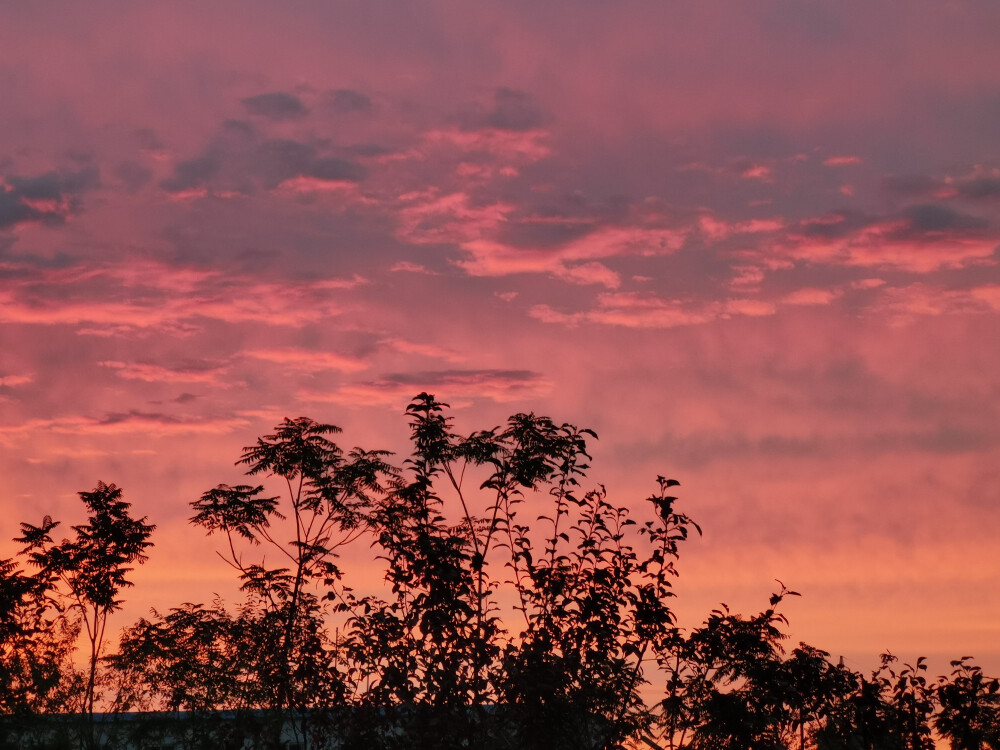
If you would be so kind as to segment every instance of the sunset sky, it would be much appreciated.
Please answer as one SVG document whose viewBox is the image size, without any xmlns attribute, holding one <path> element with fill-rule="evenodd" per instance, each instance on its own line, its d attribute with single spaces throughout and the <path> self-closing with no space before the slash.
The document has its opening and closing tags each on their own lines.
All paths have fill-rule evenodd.
<svg viewBox="0 0 1000 750">
<path fill-rule="evenodd" d="M 867 669 L 886 648 L 906 659 L 975 656 L 989 672 L 1000 672 L 1000 6 L 983 0 L 686 2 L 246 2 L 0 4 L 0 539 L 0 558 L 14 554 L 19 520 L 83 521 L 76 493 L 112 481 L 159 529 L 119 625 L 157 608 L 235 594 L 231 572 L 213 555 L 217 544 L 187 524 L 190 502 L 219 482 L 237 483 L 240 449 L 287 417 L 307 416 L 344 427 L 343 445 L 406 450 L 405 403 L 423 389 L 450 403 L 460 433 L 491 426 L 520 410 L 595 429 L 593 480 L 645 518 L 657 473 L 681 479 L 681 506 L 706 532 L 682 551 L 677 610 L 692 625 L 721 600 L 746 613 L 764 605 L 777 577 L 804 596 L 787 604 L 793 644 L 803 639 Z"/>
</svg>

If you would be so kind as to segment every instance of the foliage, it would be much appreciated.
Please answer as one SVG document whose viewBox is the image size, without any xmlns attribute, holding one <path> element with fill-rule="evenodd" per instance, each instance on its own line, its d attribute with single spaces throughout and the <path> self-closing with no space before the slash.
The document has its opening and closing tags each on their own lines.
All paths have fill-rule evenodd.
<svg viewBox="0 0 1000 750">
<path fill-rule="evenodd" d="M 20 569 L 15 560 L 0 560 L 0 714 L 19 716 L 64 711 L 70 706 L 72 695 L 79 694 L 81 677 L 73 667 L 72 652 L 80 629 L 79 618 L 70 613 L 60 612 L 45 585 L 45 581 Z"/>
<path fill-rule="evenodd" d="M 875 673 L 862 675 L 806 643 L 787 652 L 783 600 L 798 593 L 781 586 L 761 612 L 745 617 L 720 604 L 698 628 L 680 629 L 671 606 L 681 546 L 700 527 L 676 508 L 678 481 L 658 476 L 654 493 L 637 506 L 615 503 L 603 486 L 584 487 L 594 432 L 531 414 L 514 414 L 504 425 L 464 435 L 455 432 L 446 405 L 423 393 L 408 406 L 411 452 L 397 469 L 385 451 L 344 450 L 332 440 L 341 430 L 306 418 L 288 419 L 244 451 L 238 463 L 260 484 L 218 485 L 194 501 L 191 523 L 223 541 L 219 554 L 239 577 L 245 599 L 236 607 L 187 603 L 140 620 L 124 630 L 115 655 L 101 659 L 107 616 L 117 608 L 131 566 L 144 560 L 152 525 L 133 519 L 114 484 L 81 494 L 90 514 L 72 540 L 52 541 L 53 520 L 21 527 L 22 557 L 34 571 L 27 574 L 15 560 L 0 561 L 0 710 L 7 715 L 35 716 L 75 707 L 92 713 L 99 683 L 107 693 L 104 706 L 113 712 L 156 711 L 188 716 L 184 723 L 132 722 L 132 743 L 178 742 L 190 747 L 277 745 L 291 733 L 302 747 L 385 748 L 619 748 L 639 745 L 676 750 L 879 750 L 932 748 L 932 727 L 955 748 L 1000 750 L 1000 681 L 986 677 L 967 657 L 952 663 L 952 675 L 929 681 L 924 660 L 901 666 L 887 653 Z M 384 587 L 353 590 L 341 554 L 350 545 L 369 548 L 382 567 Z M 71 658 L 76 634 L 82 631 L 89 649 L 88 674 L 75 673 Z"/>
<path fill-rule="evenodd" d="M 941 676 L 936 692 L 940 708 L 934 719 L 935 728 L 944 738 L 948 739 L 955 750 L 980 750 L 985 747 L 991 750 L 1000 750 L 1000 680 L 987 678 L 979 667 L 970 663 L 971 656 L 950 662 L 953 669 L 950 678 Z"/>
<path fill-rule="evenodd" d="M 82 621 L 89 647 L 88 672 L 80 708 L 86 713 L 93 714 L 96 695 L 97 672 L 105 641 L 105 632 L 109 615 L 120 608 L 121 601 L 118 597 L 121 590 L 132 585 L 127 576 L 133 565 L 146 562 L 145 550 L 152 544 L 147 540 L 155 527 L 129 515 L 131 505 L 123 500 L 121 488 L 100 482 L 92 492 L 79 492 L 80 497 L 88 511 L 87 523 L 72 527 L 76 537 L 54 543 L 49 533 L 59 524 L 46 515 L 41 526 L 21 523 L 22 535 L 16 541 L 23 545 L 28 562 L 38 569 L 37 578 L 39 585 L 61 597 L 67 607 L 74 609 Z"/>
</svg>

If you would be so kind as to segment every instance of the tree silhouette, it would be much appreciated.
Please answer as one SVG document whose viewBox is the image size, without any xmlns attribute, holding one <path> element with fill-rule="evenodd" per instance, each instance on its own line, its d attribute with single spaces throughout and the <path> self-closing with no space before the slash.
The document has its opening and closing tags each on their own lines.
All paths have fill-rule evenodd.
<svg viewBox="0 0 1000 750">
<path fill-rule="evenodd" d="M 121 590 L 132 585 L 127 576 L 133 565 L 146 562 L 145 550 L 152 544 L 147 540 L 155 527 L 129 515 L 130 504 L 122 500 L 122 490 L 113 484 L 109 485 L 99 482 L 94 491 L 78 493 L 88 512 L 87 523 L 72 527 L 76 537 L 54 543 L 49 533 L 59 524 L 46 517 L 38 527 L 22 523 L 22 535 L 17 541 L 23 544 L 30 563 L 39 569 L 39 577 L 52 589 L 58 592 L 81 616 L 89 647 L 86 686 L 81 699 L 81 709 L 88 714 L 93 715 L 98 665 L 105 643 L 105 632 L 109 615 L 120 608 L 121 601 L 118 597 Z"/>
<path fill-rule="evenodd" d="M 262 692 L 250 704 L 277 710 L 302 709 L 335 701 L 346 689 L 333 664 L 335 657 L 324 624 L 326 613 L 319 585 L 335 585 L 342 573 L 334 562 L 339 550 L 359 537 L 368 527 L 367 513 L 374 499 L 385 494 L 383 483 L 393 479 L 394 471 L 384 460 L 386 452 L 355 449 L 346 455 L 329 437 L 339 432 L 339 428 L 302 418 L 284 421 L 276 430 L 245 449 L 239 463 L 249 466 L 246 473 L 278 480 L 284 486 L 285 498 L 267 495 L 263 485 L 216 486 L 193 503 L 192 523 L 226 537 L 227 551 L 221 557 L 238 572 L 248 599 L 237 621 L 243 633 L 255 632 L 254 680 Z M 283 562 L 280 566 L 267 566 L 263 558 L 251 557 L 245 546 L 265 546 Z M 288 532 L 289 538 L 276 537 L 276 528 Z"/>
<path fill-rule="evenodd" d="M 971 657 L 963 657 L 950 663 L 953 669 L 950 677 L 940 677 L 936 692 L 940 708 L 934 720 L 934 726 L 941 735 L 949 740 L 954 750 L 965 750 L 1000 749 L 1000 680 L 987 678 L 979 667 L 970 663 Z"/>
<path fill-rule="evenodd" d="M 262 484 L 218 485 L 194 501 L 192 523 L 224 541 L 219 554 L 238 574 L 245 598 L 235 607 L 186 603 L 142 619 L 124 630 L 116 653 L 105 659 L 106 628 L 133 565 L 144 562 L 153 526 L 133 517 L 114 484 L 80 494 L 89 516 L 69 540 L 53 541 L 54 520 L 21 525 L 19 557 L 0 561 L 0 712 L 9 718 L 0 745 L 27 746 L 57 737 L 44 714 L 74 710 L 91 718 L 98 705 L 106 710 L 188 712 L 184 722 L 125 721 L 134 731 L 102 736 L 105 745 L 173 742 L 192 747 L 278 747 L 292 730 L 299 746 L 354 748 L 486 748 L 611 750 L 642 745 L 675 750 L 930 750 L 933 729 L 956 750 L 1000 750 L 1000 681 L 986 677 L 968 656 L 953 662 L 951 675 L 929 681 L 925 659 L 901 665 L 888 653 L 871 675 L 853 671 L 806 643 L 788 652 L 782 602 L 797 593 L 781 586 L 758 614 L 743 616 L 721 605 L 693 630 L 678 627 L 671 604 L 681 545 L 700 527 L 678 509 L 677 480 L 660 476 L 645 503 L 620 504 L 600 485 L 585 488 L 592 431 L 531 414 L 514 414 L 503 425 L 462 435 L 455 431 L 447 406 L 424 392 L 408 406 L 411 452 L 397 469 L 384 451 L 342 450 L 332 439 L 340 429 L 305 418 L 288 419 L 244 450 L 238 463 Z M 368 549 L 382 567 L 383 585 L 356 591 L 340 554 L 350 545 Z M 80 633 L 87 648 L 87 671 L 74 669 L 73 650 Z M 93 722 L 81 741 L 95 745 Z M 42 721 L 42 734 L 30 734 L 31 722 Z"/>
<path fill-rule="evenodd" d="M 44 578 L 31 575 L 20 569 L 15 559 L 0 560 L 0 715 L 14 715 L 24 722 L 29 715 L 71 710 L 72 696 L 80 694 L 81 676 L 73 667 L 72 654 L 80 629 L 79 617 L 73 612 L 60 611 L 57 602 L 51 597 Z"/>
</svg>

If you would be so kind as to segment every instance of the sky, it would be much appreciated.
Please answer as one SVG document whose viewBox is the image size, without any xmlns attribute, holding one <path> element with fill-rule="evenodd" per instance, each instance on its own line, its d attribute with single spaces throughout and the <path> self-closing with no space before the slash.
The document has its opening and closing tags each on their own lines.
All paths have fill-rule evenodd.
<svg viewBox="0 0 1000 750">
<path fill-rule="evenodd" d="M 458 432 L 473 432 L 529 410 L 596 430 L 590 479 L 645 518 L 658 473 L 680 479 L 680 504 L 705 530 L 682 551 L 676 608 L 683 624 L 694 625 L 721 601 L 747 614 L 763 607 L 778 579 L 804 595 L 787 603 L 792 646 L 801 639 L 868 669 L 886 649 L 907 660 L 928 654 L 938 672 L 964 654 L 1000 673 L 1000 147 L 1000 5 L 985 0 L 685 2 L 546 1 L 120 3 L 0 3 L 0 556 L 14 555 L 18 523 L 50 515 L 68 525 L 84 520 L 76 493 L 110 481 L 158 528 L 119 623 L 181 603 L 235 595 L 231 571 L 214 555 L 218 543 L 189 526 L 190 502 L 215 484 L 240 482 L 239 452 L 286 417 L 306 416 L 343 427 L 342 445 L 406 451 L 406 403 L 423 389 L 450 403 Z"/>
</svg>

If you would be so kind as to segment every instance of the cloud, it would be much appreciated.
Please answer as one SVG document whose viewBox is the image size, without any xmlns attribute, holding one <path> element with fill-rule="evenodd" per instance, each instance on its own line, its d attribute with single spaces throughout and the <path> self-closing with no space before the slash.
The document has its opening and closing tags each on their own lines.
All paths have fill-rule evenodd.
<svg viewBox="0 0 1000 750">
<path fill-rule="evenodd" d="M 398 225 L 396 233 L 399 238 L 414 244 L 460 243 L 475 240 L 496 230 L 514 208 L 512 204 L 500 202 L 477 206 L 466 192 L 443 194 L 434 189 L 424 191 L 405 194 L 399 198 L 401 205 L 396 214 Z"/>
<path fill-rule="evenodd" d="M 272 92 L 245 98 L 241 100 L 245 108 L 250 114 L 276 121 L 301 119 L 308 114 L 308 110 L 301 100 L 294 95 L 282 92 Z"/>
<path fill-rule="evenodd" d="M 786 304 L 797 305 L 816 305 L 820 306 L 829 304 L 842 296 L 842 291 L 838 289 L 809 287 L 796 290 L 786 295 L 781 301 Z"/>
<path fill-rule="evenodd" d="M 989 170 L 977 167 L 969 174 L 941 178 L 927 175 L 894 175 L 884 178 L 882 182 L 884 188 L 895 195 L 906 198 L 935 199 L 944 199 L 959 198 L 976 201 L 983 201 L 1000 198 L 1000 170 L 995 169 Z"/>
<path fill-rule="evenodd" d="M 483 118 L 482 123 L 483 127 L 514 131 L 528 131 L 540 127 L 542 123 L 542 114 L 540 109 L 528 93 L 504 87 L 499 87 L 494 93 L 494 105 L 490 112 Z"/>
<path fill-rule="evenodd" d="M 921 204 L 907 207 L 902 213 L 910 223 L 900 231 L 913 234 L 928 233 L 940 233 L 954 231 L 976 231 L 986 229 L 990 223 L 981 218 L 961 213 L 946 206 L 935 204 Z"/>
<path fill-rule="evenodd" d="M 753 265 L 734 265 L 731 269 L 733 273 L 733 278 L 728 282 L 731 288 L 748 292 L 758 290 L 765 277 L 765 269 L 759 266 Z"/>
<path fill-rule="evenodd" d="M 135 193 L 151 181 L 153 174 L 152 170 L 145 166 L 134 161 L 127 160 L 121 162 L 114 168 L 113 173 L 123 184 L 128 192 Z"/>
<path fill-rule="evenodd" d="M 166 147 L 164 141 L 152 128 L 138 128 L 133 131 L 133 136 L 140 147 L 144 152 L 153 153 L 160 153 L 164 151 Z"/>
<path fill-rule="evenodd" d="M 914 283 L 903 286 L 885 289 L 878 306 L 881 311 L 889 314 L 898 326 L 922 317 L 936 317 L 946 315 L 960 315 L 993 313 L 1000 312 L 1000 284 L 985 284 L 971 287 L 967 289 L 948 289 L 936 284 L 924 283 Z"/>
<path fill-rule="evenodd" d="M 372 100 L 368 96 L 361 92 L 349 89 L 339 89 L 330 92 L 326 99 L 330 107 L 336 112 L 340 114 L 346 114 L 368 112 L 372 110 L 373 106 Z"/>
<path fill-rule="evenodd" d="M 417 273 L 431 275 L 436 275 L 436 273 L 419 264 L 408 261 L 398 261 L 391 266 L 389 270 L 391 272 L 402 272 Z"/>
<path fill-rule="evenodd" d="M 11 388 L 31 383 L 35 379 L 30 375 L 7 375 L 5 376 L 0 376 L 0 388 Z"/>
<path fill-rule="evenodd" d="M 775 232 L 782 229 L 785 225 L 785 221 L 779 218 L 763 219 L 754 219 L 737 222 L 729 222 L 710 214 L 703 214 L 698 218 L 697 227 L 702 235 L 713 241 L 723 240 L 735 235 L 748 234 L 757 234 Z"/>
<path fill-rule="evenodd" d="M 35 176 L 8 175 L 0 178 L 0 230 L 32 223 L 54 225 L 62 224 L 71 216 L 80 211 L 82 195 L 99 184 L 99 173 L 95 167 L 85 167 L 78 170 L 53 171 Z"/>
<path fill-rule="evenodd" d="M 736 316 L 760 317 L 773 315 L 776 311 L 775 305 L 769 301 L 747 298 L 735 298 L 722 301 L 709 301 L 666 299 L 653 295 L 634 292 L 619 292 L 599 294 L 596 308 L 582 312 L 568 313 L 560 312 L 547 305 L 537 305 L 530 310 L 531 317 L 550 323 L 559 323 L 572 326 L 589 323 L 640 329 L 670 328 L 703 324 L 714 320 Z"/>
<path fill-rule="evenodd" d="M 1000 198 L 1000 176 L 992 176 L 988 177 L 976 177 L 957 183 L 957 189 L 959 194 L 964 197 L 976 199 L 993 199 Z"/>
<path fill-rule="evenodd" d="M 312 350 L 284 348 L 286 349 L 253 349 L 242 352 L 245 356 L 282 365 L 292 369 L 312 373 L 327 370 L 334 370 L 344 372 L 357 372 L 368 368 L 368 363 L 355 357 L 336 353 Z"/>
<path fill-rule="evenodd" d="M 770 166 L 754 163 L 740 169 L 739 176 L 745 179 L 754 179 L 770 183 L 773 179 L 773 170 Z"/>
<path fill-rule="evenodd" d="M 203 364 L 185 367 L 167 367 L 154 364 L 138 362 L 127 362 L 112 360 L 98 361 L 100 366 L 115 370 L 120 378 L 132 380 L 139 380 L 147 382 L 170 383 L 194 383 L 217 384 L 221 382 L 220 378 L 228 372 L 228 367 L 207 365 Z"/>
<path fill-rule="evenodd" d="M 369 406 L 398 406 L 406 403 L 421 391 L 431 392 L 446 402 L 451 399 L 474 400 L 483 398 L 502 403 L 546 396 L 551 390 L 553 384 L 538 373 L 526 370 L 445 370 L 392 374 L 374 381 L 345 384 L 331 391 L 301 391 L 298 397 L 307 401 L 330 402 L 356 407 Z"/>
<path fill-rule="evenodd" d="M 214 192 L 220 194 L 250 194 L 258 190 L 271 190 L 305 181 L 315 187 L 324 183 L 335 185 L 343 183 L 353 184 L 364 180 L 369 171 L 360 163 L 325 151 L 318 145 L 286 138 L 261 138 L 256 129 L 247 123 L 229 120 L 197 157 L 177 162 L 171 175 L 160 182 L 161 188 L 174 195 L 199 197 Z"/>
<path fill-rule="evenodd" d="M 890 175 L 882 179 L 882 186 L 889 192 L 902 197 L 909 198 L 919 197 L 924 198 L 932 197 L 946 187 L 946 182 L 938 178 L 927 175 Z"/>
<path fill-rule="evenodd" d="M 859 156 L 844 155 L 829 157 L 823 161 L 823 165 L 829 167 L 838 167 L 862 164 L 862 160 Z"/>
<path fill-rule="evenodd" d="M 401 338 L 392 337 L 380 340 L 379 344 L 389 347 L 403 354 L 411 354 L 430 358 L 443 359 L 450 362 L 460 362 L 465 360 L 466 356 L 451 349 L 431 344 L 414 342 Z"/>
<path fill-rule="evenodd" d="M 365 178 L 367 171 L 363 166 L 345 159 L 331 156 L 320 156 L 314 146 L 290 140 L 273 139 L 262 142 L 256 150 L 253 169 L 261 180 L 264 187 L 270 189 L 297 177 L 311 178 L 318 181 L 337 182 L 356 182 Z"/>
<path fill-rule="evenodd" d="M 538 162 L 551 154 L 551 148 L 546 142 L 549 138 L 549 133 L 543 129 L 514 130 L 489 127 L 477 130 L 465 130 L 457 128 L 433 129 L 424 134 L 424 148 L 455 148 L 467 154 L 482 154 L 512 162 Z"/>
<path fill-rule="evenodd" d="M 212 178 L 220 172 L 221 166 L 221 159 L 215 153 L 202 156 L 180 162 L 175 165 L 173 175 L 161 181 L 160 186 L 169 192 L 178 193 L 189 191 L 195 188 L 202 187 Z"/>
<path fill-rule="evenodd" d="M 213 269 L 169 264 L 146 259 L 131 259 L 121 264 L 100 266 L 92 268 L 76 269 L 79 281 L 109 279 L 132 291 L 129 296 L 135 297 L 138 290 L 146 289 L 181 294 L 189 294 L 224 281 L 220 272 Z M 63 283 L 74 280 L 65 277 Z"/>
<path fill-rule="evenodd" d="M 462 243 L 461 248 L 468 256 L 454 262 L 471 276 L 501 276 L 526 273 L 542 273 L 571 283 L 586 284 L 598 283 L 608 288 L 617 288 L 620 283 L 619 275 L 597 260 L 629 255 L 650 256 L 670 254 L 681 248 L 687 235 L 686 230 L 607 225 L 556 247 L 516 247 L 495 241 L 480 239 Z"/>
<path fill-rule="evenodd" d="M 106 413 L 103 417 L 69 416 L 52 419 L 35 419 L 19 424 L 0 425 L 0 442 L 8 443 L 25 435 L 43 435 L 47 432 L 74 435 L 129 435 L 136 434 L 153 437 L 200 434 L 215 435 L 227 433 L 247 427 L 250 422 L 241 418 L 188 418 L 131 410 L 127 412 Z"/>
<path fill-rule="evenodd" d="M 336 300 L 344 291 L 365 282 L 362 278 L 319 280 L 312 282 L 268 282 L 242 277 L 225 277 L 215 272 L 166 267 L 161 277 L 156 274 L 159 264 L 138 264 L 133 268 L 126 263 L 120 266 L 47 271 L 38 276 L 0 290 L 0 322 L 39 325 L 87 325 L 87 334 L 110 335 L 144 329 L 167 329 L 180 332 L 202 321 L 216 321 L 230 323 L 260 323 L 268 325 L 297 327 L 338 315 L 341 307 Z"/>
<path fill-rule="evenodd" d="M 900 214 L 882 219 L 844 212 L 804 220 L 775 241 L 774 249 L 796 259 L 818 264 L 877 267 L 881 266 L 892 267 L 915 273 L 927 273 L 946 268 L 957 268 L 992 262 L 1000 237 L 986 220 L 939 204 L 922 204 L 907 207 Z"/>
<path fill-rule="evenodd" d="M 585 285 L 598 284 L 610 289 L 617 289 L 621 284 L 620 275 L 596 260 L 578 265 L 561 265 L 552 272 L 555 277 L 571 283 Z"/>
</svg>

